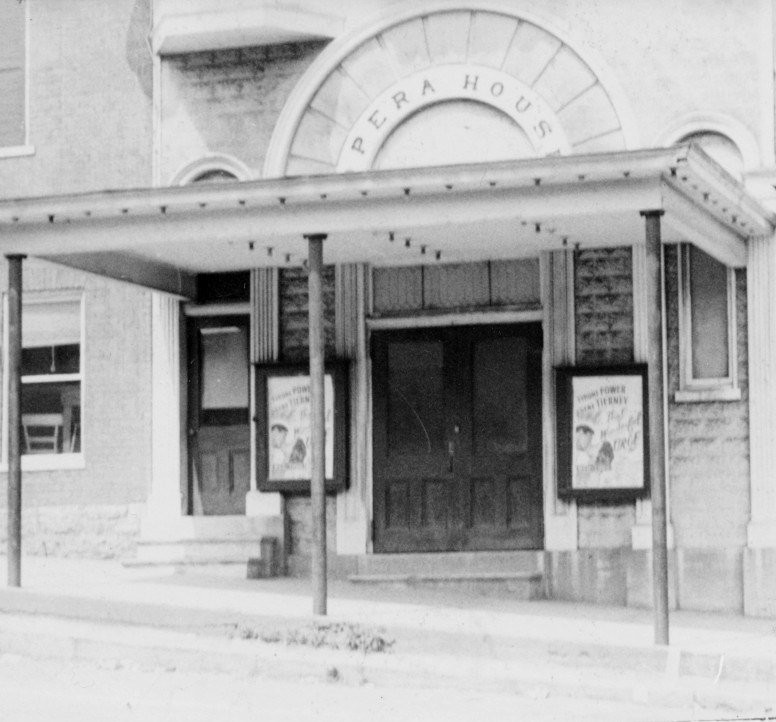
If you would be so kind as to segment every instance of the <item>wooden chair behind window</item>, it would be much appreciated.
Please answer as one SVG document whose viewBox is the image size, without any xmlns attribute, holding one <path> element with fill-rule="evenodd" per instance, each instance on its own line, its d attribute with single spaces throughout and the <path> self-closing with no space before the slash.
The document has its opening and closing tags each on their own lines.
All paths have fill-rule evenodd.
<svg viewBox="0 0 776 722">
<path fill-rule="evenodd" d="M 22 414 L 22 423 L 26 453 L 30 454 L 55 453 L 59 452 L 59 443 L 63 426 L 63 414 L 51 413 L 53 414 Z"/>
</svg>

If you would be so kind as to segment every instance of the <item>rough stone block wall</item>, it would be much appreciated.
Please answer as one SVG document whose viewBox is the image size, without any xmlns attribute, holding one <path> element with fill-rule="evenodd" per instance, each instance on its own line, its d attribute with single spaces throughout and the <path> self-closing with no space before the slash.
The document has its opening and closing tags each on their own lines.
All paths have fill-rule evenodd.
<svg viewBox="0 0 776 722">
<path fill-rule="evenodd" d="M 296 362 L 306 361 L 309 357 L 308 352 L 309 342 L 308 295 L 308 274 L 304 268 L 281 269 L 279 282 L 280 328 L 280 356 L 283 361 Z M 325 266 L 323 274 L 324 332 L 327 359 L 335 355 L 335 266 Z"/>
<path fill-rule="evenodd" d="M 574 264 L 575 324 L 576 364 L 582 366 L 592 366 L 629 363 L 633 361 L 633 293 L 631 248 L 619 248 L 586 250 L 575 253 Z M 581 549 L 626 547 L 631 545 L 631 528 L 635 522 L 634 504 L 609 504 L 579 503 L 578 508 L 578 544 Z"/>
<path fill-rule="evenodd" d="M 288 496 L 285 502 L 287 546 L 286 554 L 297 556 L 310 556 L 312 547 L 312 528 L 311 501 L 309 496 Z M 326 501 L 327 535 L 327 551 L 336 552 L 336 497 L 327 494 Z"/>
<path fill-rule="evenodd" d="M 22 518 L 22 551 L 23 555 L 116 559 L 134 558 L 143 506 L 137 504 L 107 505 L 59 505 L 25 509 Z M 0 517 L 0 553 L 5 554 L 7 534 L 7 517 L 3 513 Z"/>
<path fill-rule="evenodd" d="M 679 356 L 677 250 L 669 246 L 666 250 L 666 283 L 668 340 L 669 446 L 670 471 L 669 510 L 674 529 L 676 546 L 680 548 L 746 547 L 746 531 L 750 513 L 749 472 L 747 314 L 746 274 L 742 268 L 736 271 L 737 347 L 738 375 L 742 399 L 738 401 L 690 403 L 677 403 L 672 399 L 679 386 Z"/>
<path fill-rule="evenodd" d="M 324 47 L 326 43 L 312 42 L 260 48 L 251 48 L 172 56 L 163 61 L 161 180 L 166 185 L 184 167 L 208 155 L 219 153 L 227 154 L 243 162 L 251 171 L 253 177 L 260 177 L 270 139 L 281 110 L 301 75 Z"/>
</svg>

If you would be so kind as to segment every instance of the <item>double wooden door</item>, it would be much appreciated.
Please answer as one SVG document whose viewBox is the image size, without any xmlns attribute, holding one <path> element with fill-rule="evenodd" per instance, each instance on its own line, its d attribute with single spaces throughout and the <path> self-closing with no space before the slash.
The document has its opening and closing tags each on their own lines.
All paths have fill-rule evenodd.
<svg viewBox="0 0 776 722">
<path fill-rule="evenodd" d="M 374 536 L 375 552 L 532 549 L 542 547 L 541 400 L 541 325 L 521 324 L 375 332 L 373 336 Z"/>
</svg>

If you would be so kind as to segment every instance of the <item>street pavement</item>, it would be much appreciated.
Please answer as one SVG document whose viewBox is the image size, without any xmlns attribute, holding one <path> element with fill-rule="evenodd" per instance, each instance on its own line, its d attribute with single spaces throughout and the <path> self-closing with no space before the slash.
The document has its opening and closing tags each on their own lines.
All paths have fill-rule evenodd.
<svg viewBox="0 0 776 722">
<path fill-rule="evenodd" d="M 606 722 L 692 719 L 684 709 L 648 707 L 636 703 L 478 692 L 431 688 L 408 688 L 391 685 L 350 685 L 310 678 L 281 681 L 245 675 L 212 674 L 117 666 L 102 667 L 91 664 L 38 660 L 0 653 L 0 712 L 3 722 L 201 722 L 341 722 L 345 721 L 394 722 L 422 719 L 426 722 L 454 722 L 458 720 L 530 720 L 534 722 Z"/>
<path fill-rule="evenodd" d="M 510 700 L 513 705 L 537 703 L 543 709 L 561 715 L 576 705 L 581 720 L 590 704 L 602 714 L 607 705 L 627 715 L 619 719 L 740 719 L 744 716 L 767 717 L 776 711 L 776 621 L 674 611 L 671 616 L 671 644 L 667 647 L 654 646 L 650 611 L 542 601 L 522 602 L 503 596 L 406 586 L 368 587 L 331 583 L 328 618 L 313 618 L 309 581 L 294 579 L 246 580 L 242 569 L 204 568 L 181 572 L 173 568 L 124 568 L 118 562 L 25 557 L 21 589 L 0 588 L 0 652 L 15 658 L 68 665 L 113 664 L 115 669 L 166 670 L 168 674 L 246 676 L 277 689 L 311 679 L 315 688 L 344 690 L 356 700 L 365 688 L 381 690 L 387 699 L 402 693 L 441 695 L 440 700 L 469 699 Z M 386 653 L 354 651 L 310 644 L 310 630 L 327 623 L 357 624 L 364 638 L 392 641 Z"/>
</svg>

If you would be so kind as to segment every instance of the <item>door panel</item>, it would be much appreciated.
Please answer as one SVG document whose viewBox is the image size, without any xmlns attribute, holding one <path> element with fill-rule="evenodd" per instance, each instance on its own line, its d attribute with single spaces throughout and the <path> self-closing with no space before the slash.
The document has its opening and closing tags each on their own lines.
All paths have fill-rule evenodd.
<svg viewBox="0 0 776 722">
<path fill-rule="evenodd" d="M 245 500 L 250 484 L 249 369 L 248 344 L 248 319 L 245 315 L 224 317 L 192 318 L 187 320 L 188 366 L 190 513 L 208 515 L 245 514 Z"/>
<path fill-rule="evenodd" d="M 375 549 L 382 552 L 541 548 L 542 542 L 541 434 L 541 327 L 535 325 L 472 327 L 383 332 L 373 334 L 374 448 L 374 493 Z"/>
<path fill-rule="evenodd" d="M 447 444 L 449 410 L 447 406 L 449 382 L 443 337 L 426 338 L 416 331 L 375 335 L 376 352 L 373 366 L 377 382 L 374 397 L 374 413 L 382 422 L 374 425 L 374 446 L 379 452 L 379 459 L 375 459 L 376 476 L 380 478 L 380 492 L 374 495 L 375 516 L 386 549 L 396 551 L 404 549 L 408 544 L 430 549 L 444 549 L 448 544 L 450 509 L 454 480 L 450 465 Z"/>
</svg>

